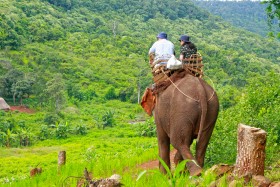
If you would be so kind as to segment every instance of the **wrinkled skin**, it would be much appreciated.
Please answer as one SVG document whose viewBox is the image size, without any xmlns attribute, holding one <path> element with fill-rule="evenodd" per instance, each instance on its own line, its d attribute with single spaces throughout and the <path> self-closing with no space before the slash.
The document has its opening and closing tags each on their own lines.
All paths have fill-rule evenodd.
<svg viewBox="0 0 280 187">
<path fill-rule="evenodd" d="M 175 82 L 179 90 L 172 84 L 164 91 L 156 95 L 156 104 L 154 112 L 155 120 L 157 128 L 158 143 L 159 149 L 159 155 L 164 162 L 170 167 L 170 143 L 177 151 L 174 160 L 175 164 L 183 160 L 194 160 L 186 163 L 186 164 L 191 176 L 199 175 L 201 173 L 204 161 L 206 150 L 208 144 L 218 115 L 219 105 L 217 96 L 214 90 L 202 79 L 188 74 L 183 78 Z M 190 147 L 194 139 L 197 139 L 196 150 L 196 154 L 194 157 L 190 150 Z M 164 173 L 167 173 L 161 163 L 159 163 L 160 170 Z"/>
</svg>

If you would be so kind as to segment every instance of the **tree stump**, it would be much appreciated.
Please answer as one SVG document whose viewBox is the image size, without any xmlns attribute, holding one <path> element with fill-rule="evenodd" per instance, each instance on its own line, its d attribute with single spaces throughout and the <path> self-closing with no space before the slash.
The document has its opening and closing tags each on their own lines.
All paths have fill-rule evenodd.
<svg viewBox="0 0 280 187">
<path fill-rule="evenodd" d="M 238 139 L 237 156 L 236 163 L 233 174 L 237 176 L 240 177 L 250 174 L 248 175 L 264 175 L 265 152 L 266 138 L 267 133 L 263 130 L 262 129 L 253 127 L 247 126 L 243 124 L 239 124 L 238 131 Z"/>
<path fill-rule="evenodd" d="M 58 164 L 59 168 L 60 166 L 65 165 L 66 161 L 66 151 L 60 151 L 58 155 Z"/>
</svg>

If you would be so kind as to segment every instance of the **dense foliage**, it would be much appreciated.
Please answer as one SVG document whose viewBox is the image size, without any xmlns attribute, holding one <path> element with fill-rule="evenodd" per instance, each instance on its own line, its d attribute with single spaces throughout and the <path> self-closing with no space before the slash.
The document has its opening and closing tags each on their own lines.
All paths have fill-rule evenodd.
<svg viewBox="0 0 280 187">
<path fill-rule="evenodd" d="M 267 36 L 271 31 L 276 33 L 280 31 L 280 27 L 279 27 L 277 19 L 275 19 L 272 15 L 268 23 L 268 17 L 265 10 L 266 10 L 267 6 L 266 4 L 263 4 L 259 1 L 212 1 L 194 0 L 193 2 L 198 6 L 207 10 L 212 14 L 219 16 L 225 20 L 240 28 L 246 29 L 246 30 L 257 33 L 263 36 Z"/>
<path fill-rule="evenodd" d="M 0 112 L 0 147 L 48 146 L 69 140 L 78 143 L 79 136 L 86 135 L 94 139 L 97 137 L 88 135 L 94 132 L 104 132 L 104 139 L 114 136 L 127 138 L 140 136 L 145 140 L 156 135 L 153 120 L 143 113 L 138 103 L 144 89 L 152 83 L 150 71 L 147 61 L 147 52 L 159 31 L 168 32 L 168 38 L 175 44 L 177 54 L 179 50 L 178 38 L 182 34 L 188 34 L 196 45 L 204 60 L 205 79 L 216 89 L 219 96 L 221 110 L 207 154 L 207 167 L 218 162 L 234 163 L 236 151 L 236 130 L 239 122 L 262 128 L 268 132 L 267 160 L 270 165 L 278 159 L 275 155 L 279 153 L 280 131 L 278 126 L 280 105 L 279 94 L 279 84 L 280 60 L 279 53 L 280 45 L 279 41 L 262 37 L 258 35 L 233 26 L 197 7 L 187 0 L 172 1 L 164 0 L 159 2 L 146 0 L 140 2 L 135 0 L 130 1 L 100 0 L 91 1 L 69 0 L 1 0 L 0 9 L 0 95 L 11 105 L 23 104 L 37 112 L 30 114 L 15 112 Z M 135 128 L 126 132 L 128 123 L 134 124 Z M 115 135 L 112 129 L 117 129 L 122 133 Z M 87 154 L 83 153 L 73 153 L 76 159 L 78 154 Z M 89 150 L 88 156 L 94 157 Z M 18 174 L 24 171 L 12 171 Z M 79 147 L 72 142 L 73 147 Z M 53 160 L 50 166 L 56 164 Z"/>
<path fill-rule="evenodd" d="M 267 14 L 269 19 L 268 20 L 270 24 L 274 24 L 273 23 L 274 20 L 278 20 L 278 25 L 280 28 L 280 2 L 277 0 L 265 0 L 263 1 L 262 2 L 262 3 L 267 5 L 266 10 Z M 280 37 L 280 32 L 279 29 L 277 35 L 279 39 Z"/>
</svg>

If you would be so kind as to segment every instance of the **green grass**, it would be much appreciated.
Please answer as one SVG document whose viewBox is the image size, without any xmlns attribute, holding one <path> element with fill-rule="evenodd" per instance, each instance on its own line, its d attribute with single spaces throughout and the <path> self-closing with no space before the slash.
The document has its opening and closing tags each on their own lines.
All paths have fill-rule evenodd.
<svg viewBox="0 0 280 187">
<path fill-rule="evenodd" d="M 136 136 L 131 125 L 121 127 L 107 128 L 105 130 L 95 129 L 86 136 L 74 136 L 70 138 L 61 140 L 48 140 L 37 143 L 36 146 L 25 148 L 1 148 L 0 151 L 0 183 L 13 180 L 14 182 L 10 186 L 33 186 L 47 184 L 51 186 L 60 185 L 62 180 L 70 176 L 81 176 L 85 167 L 87 167 L 97 178 L 107 177 L 115 173 L 122 175 L 130 168 L 134 168 L 139 164 L 156 158 L 157 152 L 157 142 L 155 137 L 151 138 L 139 137 Z M 67 156 L 67 163 L 60 176 L 57 176 L 57 164 L 58 152 L 65 149 Z M 39 176 L 31 180 L 29 178 L 29 171 L 37 165 L 43 169 L 43 173 Z M 71 178 L 67 183 L 72 180 Z"/>
<path fill-rule="evenodd" d="M 42 141 L 37 140 L 31 147 L 13 148 L 0 148 L 0 186 L 24 186 L 28 187 L 39 186 L 76 186 L 77 177 L 83 176 L 83 172 L 85 167 L 92 173 L 95 179 L 108 177 L 115 173 L 122 176 L 121 182 L 126 186 L 140 187 L 145 186 L 176 186 L 189 187 L 196 186 L 207 187 L 216 177 L 212 175 L 203 173 L 201 177 L 190 177 L 188 174 L 180 175 L 175 170 L 169 173 L 169 177 L 162 175 L 158 169 L 154 169 L 146 171 L 139 167 L 140 164 L 151 160 L 157 159 L 158 151 L 156 137 L 139 137 L 138 129 L 141 123 L 133 123 L 147 119 L 147 116 L 139 112 L 140 107 L 132 104 L 123 103 L 119 101 L 112 101 L 106 104 L 105 108 L 95 103 L 86 104 L 80 109 L 82 114 L 65 114 L 63 119 L 70 124 L 81 123 L 85 123 L 89 128 L 88 134 L 84 135 L 70 135 L 65 139 L 50 139 Z M 220 136 L 226 134 L 231 137 L 236 137 L 236 129 L 237 119 L 232 120 L 226 113 L 220 113 L 220 117 L 217 123 L 208 148 L 205 162 L 206 168 L 218 163 L 225 163 L 232 164 L 235 159 L 236 141 L 229 141 L 236 138 L 221 140 Z M 34 129 L 41 124 L 44 113 L 39 112 L 35 114 L 10 113 L 7 118 L 18 122 L 19 118 L 25 119 L 25 124 L 32 127 Z M 116 123 L 112 128 L 99 129 L 97 124 L 101 121 L 95 120 L 105 112 L 110 110 L 114 110 L 115 114 L 114 118 Z M 280 180 L 279 162 L 272 165 L 272 170 L 265 170 L 265 176 L 274 181 Z M 66 163 L 59 175 L 57 166 L 58 152 L 64 149 L 67 153 Z M 43 173 L 31 179 L 28 172 L 37 165 L 43 169 Z M 267 159 L 272 157 L 271 151 L 274 150 L 268 145 Z M 224 177 L 220 182 L 219 186 L 223 187 L 228 185 Z M 224 125 L 226 121 L 233 121 L 231 125 Z M 121 106 L 116 108 L 113 106 Z"/>
<path fill-rule="evenodd" d="M 92 174 L 94 179 L 106 178 L 114 174 L 118 174 L 122 176 L 121 182 L 126 186 L 141 187 L 145 186 L 154 187 L 160 186 L 165 187 L 176 186 L 181 187 L 208 187 L 215 179 L 215 174 L 207 172 L 203 173 L 201 177 L 191 177 L 187 174 L 181 174 L 182 167 L 178 167 L 172 171 L 166 176 L 160 173 L 159 169 L 152 169 L 145 172 L 139 165 L 150 160 L 158 159 L 157 141 L 155 137 L 150 138 L 146 137 L 139 137 L 136 135 L 134 125 L 119 125 L 104 130 L 98 129 L 93 129 L 85 136 L 73 136 L 69 138 L 60 140 L 48 140 L 42 141 L 31 147 L 21 148 L 0 148 L 0 186 L 30 187 L 41 186 L 76 186 L 77 181 L 77 177 L 82 177 L 84 169 L 87 168 Z M 59 174 L 57 164 L 58 152 L 62 150 L 66 150 L 66 165 L 62 167 Z M 29 178 L 29 171 L 39 164 L 43 169 L 43 173 L 33 178 Z M 218 182 L 220 187 L 228 186 L 225 176 Z M 272 179 L 279 179 L 278 173 L 266 172 Z"/>
</svg>

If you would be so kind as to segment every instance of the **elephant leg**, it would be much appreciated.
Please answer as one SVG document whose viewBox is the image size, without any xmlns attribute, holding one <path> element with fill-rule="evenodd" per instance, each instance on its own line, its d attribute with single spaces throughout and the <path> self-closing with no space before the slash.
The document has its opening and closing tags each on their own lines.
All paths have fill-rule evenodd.
<svg viewBox="0 0 280 187">
<path fill-rule="evenodd" d="M 170 170 L 170 139 L 163 129 L 161 127 L 157 126 L 158 144 L 159 152 L 159 156 L 165 163 L 168 167 Z M 159 168 L 162 173 L 166 174 L 167 172 L 163 166 L 161 162 L 159 162 Z"/>
<path fill-rule="evenodd" d="M 213 130 L 213 128 L 209 128 L 207 131 L 207 132 L 201 134 L 201 138 L 198 141 L 196 147 L 196 160 L 197 160 L 199 165 L 202 167 L 204 166 L 204 161 L 207 147 Z M 214 128 L 214 125 L 213 126 Z"/>
<path fill-rule="evenodd" d="M 179 151 L 177 149 L 177 151 L 174 157 L 174 162 L 176 166 L 182 161 L 183 161 L 183 158 Z"/>
<path fill-rule="evenodd" d="M 204 166 L 204 161 L 207 147 L 214 128 L 218 113 L 218 110 L 214 110 L 219 108 L 218 107 L 216 103 L 212 103 L 215 105 L 210 105 L 210 108 L 209 106 L 206 118 L 206 125 L 201 133 L 200 139 L 197 141 L 196 148 L 196 159 L 199 165 L 202 167 Z"/>
<path fill-rule="evenodd" d="M 182 158 L 184 160 L 188 160 L 187 165 L 186 163 L 187 168 L 189 171 L 191 176 L 197 176 L 201 174 L 202 170 L 202 168 L 197 164 L 195 159 L 190 150 L 190 147 L 192 140 L 187 141 L 189 142 L 180 143 L 176 145 L 175 143 L 174 147 L 179 151 L 175 154 L 177 155 L 176 159 L 180 160 Z M 175 161 L 175 158 L 174 159 Z"/>
<path fill-rule="evenodd" d="M 181 152 L 181 156 L 183 159 L 184 160 L 188 160 L 187 165 L 186 163 L 187 168 L 189 171 L 191 176 L 197 176 L 201 174 L 202 170 L 202 169 L 197 163 L 194 157 L 191 153 L 190 149 L 187 147 L 183 147 L 185 148 L 180 148 L 179 151 Z"/>
</svg>

